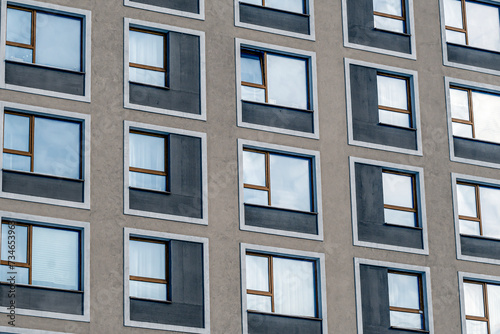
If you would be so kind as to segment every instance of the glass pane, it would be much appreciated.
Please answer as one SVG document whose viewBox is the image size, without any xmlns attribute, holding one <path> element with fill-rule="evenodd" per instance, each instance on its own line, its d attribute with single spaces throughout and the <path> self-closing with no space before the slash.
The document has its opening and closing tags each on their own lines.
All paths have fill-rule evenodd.
<svg viewBox="0 0 500 334">
<path fill-rule="evenodd" d="M 416 217 L 415 213 L 411 212 L 402 211 L 398 210 L 384 209 L 385 222 L 387 223 L 399 225 L 404 226 L 414 227 L 417 226 L 415 217 Z"/>
<path fill-rule="evenodd" d="M 403 79 L 395 78 L 381 75 L 377 75 L 378 104 L 382 106 L 396 108 L 406 110 L 408 109 L 407 88 L 407 81 Z"/>
<path fill-rule="evenodd" d="M 446 30 L 446 40 L 448 43 L 452 43 L 456 44 L 465 45 L 466 43 L 465 33 L 450 30 Z"/>
<path fill-rule="evenodd" d="M 466 320 L 466 324 L 467 334 L 489 334 L 488 331 L 487 322 L 480 321 Z M 498 332 L 494 333 L 497 334 Z"/>
<path fill-rule="evenodd" d="M 15 267 L 15 269 L 11 270 L 9 266 L 5 265 L 0 265 L 0 281 L 5 282 L 12 276 L 15 276 L 15 283 L 18 284 L 29 284 L 29 269 L 27 268 L 19 267 Z"/>
<path fill-rule="evenodd" d="M 166 248 L 164 243 L 148 242 L 130 240 L 129 249 L 129 267 L 130 265 L 129 274 L 132 276 L 136 276 L 148 278 L 162 279 L 166 279 Z"/>
<path fill-rule="evenodd" d="M 466 1 L 467 27 L 470 46 L 496 51 L 500 51 L 500 21 L 499 8 L 495 6 Z"/>
<path fill-rule="evenodd" d="M 311 211 L 311 179 L 310 160 L 305 158 L 301 158 L 271 154 L 270 159 L 270 171 L 271 205 L 279 207 L 305 211 Z"/>
<path fill-rule="evenodd" d="M 249 101 L 256 102 L 265 103 L 265 90 L 261 88 L 258 88 L 246 86 L 241 85 L 241 99 L 245 101 Z"/>
<path fill-rule="evenodd" d="M 243 182 L 246 184 L 250 184 L 260 186 L 266 186 L 265 165 L 265 154 L 247 151 L 243 151 Z"/>
<path fill-rule="evenodd" d="M 130 142 L 130 166 L 133 167 L 165 172 L 165 138 L 155 136 L 131 133 L 129 138 Z"/>
<path fill-rule="evenodd" d="M 490 141 L 500 143 L 500 96 L 486 93 L 472 92 L 472 100 L 474 116 L 475 132 L 475 139 Z"/>
<path fill-rule="evenodd" d="M 166 176 L 134 172 L 129 172 L 129 186 L 139 188 L 149 189 L 161 191 L 166 191 Z"/>
<path fill-rule="evenodd" d="M 247 309 L 250 310 L 265 312 L 272 312 L 271 303 L 271 297 L 269 296 L 264 296 L 249 294 L 247 294 Z"/>
<path fill-rule="evenodd" d="M 267 257 L 248 255 L 246 255 L 246 282 L 247 286 L 246 289 L 260 291 L 269 292 L 269 260 Z"/>
<path fill-rule="evenodd" d="M 9 149 L 27 152 L 29 151 L 29 142 L 30 122 L 30 118 L 28 117 L 9 114 L 5 114 L 4 135 L 4 148 Z"/>
<path fill-rule="evenodd" d="M 27 263 L 27 248 L 28 228 L 25 226 L 21 226 L 5 224 L 2 224 L 2 235 L 1 256 L 1 260 L 9 262 L 9 256 L 14 256 L 16 259 L 10 259 L 10 261 L 14 262 Z M 9 251 L 13 251 L 13 253 L 9 253 Z"/>
<path fill-rule="evenodd" d="M 80 260 L 79 253 L 80 249 L 79 244 L 80 235 L 79 232 L 66 230 L 39 227 L 33 226 L 32 255 L 32 284 L 49 287 L 65 289 L 78 290 L 79 286 L 80 268 L 79 264 Z"/>
<path fill-rule="evenodd" d="M 473 221 L 463 220 L 459 220 L 460 228 L 460 234 L 475 235 L 480 235 L 480 231 L 479 222 Z"/>
<path fill-rule="evenodd" d="M 409 176 L 401 175 L 390 173 L 382 172 L 383 182 L 383 192 L 384 204 L 388 205 L 392 205 L 404 207 L 409 208 L 413 208 L 413 178 Z"/>
<path fill-rule="evenodd" d="M 268 193 L 267 191 L 251 189 L 249 188 L 244 188 L 244 202 L 248 204 L 267 205 L 265 206 L 269 205 L 268 200 Z"/>
<path fill-rule="evenodd" d="M 483 290 L 483 286 L 479 284 L 464 283 L 464 292 L 465 294 L 464 298 L 465 302 L 465 311 L 467 316 L 473 316 L 484 317 L 484 305 Z"/>
<path fill-rule="evenodd" d="M 23 171 L 29 172 L 31 169 L 31 158 L 28 156 L 24 156 L 12 154 L 3 153 L 3 168 L 6 169 L 14 170 Z"/>
<path fill-rule="evenodd" d="M 454 122 L 452 124 L 453 136 L 468 138 L 472 138 L 472 127 L 471 125 Z"/>
<path fill-rule="evenodd" d="M 374 11 L 397 16 L 402 16 L 402 5 L 401 0 L 373 0 L 373 5 Z"/>
<path fill-rule="evenodd" d="M 32 63 L 32 50 L 30 49 L 15 47 L 7 45 L 6 48 L 6 60 L 11 60 Z"/>
<path fill-rule="evenodd" d="M 374 15 L 374 26 L 375 28 L 394 32 L 400 33 L 404 33 L 405 31 L 405 22 L 401 20 L 384 17 L 376 15 Z"/>
<path fill-rule="evenodd" d="M 250 83 L 259 84 L 259 85 L 263 84 L 262 76 L 261 59 L 259 55 L 250 54 L 246 53 L 241 53 L 241 78 L 242 82 L 246 82 Z"/>
<path fill-rule="evenodd" d="M 476 204 L 476 196 L 475 187 L 461 184 L 457 184 L 457 194 L 458 214 L 464 216 L 473 217 L 477 217 Z"/>
<path fill-rule="evenodd" d="M 481 214 L 483 231 L 483 235 L 489 237 L 500 238 L 500 195 L 500 189 L 490 188 L 484 187 L 480 187 L 480 194 Z"/>
<path fill-rule="evenodd" d="M 314 276 L 314 263 L 310 261 L 295 260 L 280 258 L 273 258 L 273 268 L 275 312 L 281 314 L 314 317 L 316 300 Z"/>
<path fill-rule="evenodd" d="M 445 0 L 444 2 L 445 16 L 445 22 L 446 26 L 454 27 L 457 28 L 461 29 L 463 27 L 462 10 L 461 1 L 459 0 Z"/>
<path fill-rule="evenodd" d="M 80 159 L 81 155 L 80 151 L 81 141 L 80 143 L 81 124 L 76 122 L 70 122 L 52 119 L 42 118 L 35 118 L 34 135 L 34 172 L 59 176 L 77 179 L 80 179 Z"/>
<path fill-rule="evenodd" d="M 37 12 L 36 17 L 36 64 L 52 66 L 77 71 L 81 71 L 81 31 L 82 23 L 81 19 L 43 13 Z"/>
<path fill-rule="evenodd" d="M 163 87 L 166 86 L 165 79 L 165 72 L 149 70 L 133 67 L 129 67 L 129 81 L 139 83 L 141 83 Z"/>
<path fill-rule="evenodd" d="M 31 20 L 32 22 L 31 12 L 29 11 L 20 10 L 11 8 L 7 8 L 7 41 L 18 43 L 31 45 Z"/>
<path fill-rule="evenodd" d="M 129 54 L 129 59 L 131 63 L 133 63 L 155 67 L 164 68 L 164 36 L 160 35 L 129 30 L 129 41 L 130 45 Z"/>
<path fill-rule="evenodd" d="M 258 5 L 262 6 L 262 0 L 240 0 L 241 3 L 246 3 L 251 4 Z"/>
<path fill-rule="evenodd" d="M 307 61 L 303 59 L 292 58 L 290 57 L 273 55 L 267 54 L 268 86 L 268 103 L 300 109 L 308 109 L 308 104 L 307 68 Z"/>
<path fill-rule="evenodd" d="M 269 7 L 287 11 L 299 13 L 304 13 L 304 7 L 303 0 L 267 0 L 265 1 L 266 7 Z"/>
<path fill-rule="evenodd" d="M 469 110 L 469 106 L 468 91 L 460 89 L 454 89 L 450 88 L 449 93 L 450 91 L 450 96 L 451 114 L 453 118 L 464 120 L 470 120 Z"/>
<path fill-rule="evenodd" d="M 166 284 L 146 282 L 129 280 L 130 293 L 130 297 L 131 297 L 160 300 L 167 300 L 167 289 Z"/>
<path fill-rule="evenodd" d="M 420 306 L 419 277 L 419 276 L 410 275 L 404 274 L 388 273 L 389 301 L 390 306 L 397 307 L 415 309 L 419 310 Z"/>
<path fill-rule="evenodd" d="M 500 286 L 496 285 L 492 285 L 488 284 L 487 287 L 488 305 L 489 315 L 491 330 L 491 334 L 500 334 Z"/>
<path fill-rule="evenodd" d="M 410 115 L 408 114 L 403 113 L 399 112 L 395 112 L 379 109 L 379 121 L 380 123 L 398 126 L 410 128 Z"/>
<path fill-rule="evenodd" d="M 399 327 L 402 328 L 423 329 L 422 322 L 422 314 L 410 313 L 404 312 L 390 311 L 390 322 L 391 326 Z"/>
</svg>

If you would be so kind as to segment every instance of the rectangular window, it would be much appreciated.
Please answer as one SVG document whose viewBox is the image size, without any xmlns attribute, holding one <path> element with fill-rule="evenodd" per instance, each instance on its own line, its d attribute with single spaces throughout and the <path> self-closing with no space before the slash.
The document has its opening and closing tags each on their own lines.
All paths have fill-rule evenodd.
<svg viewBox="0 0 500 334">
<path fill-rule="evenodd" d="M 500 286 L 497 284 L 491 284 L 484 282 L 464 280 L 464 301 L 465 307 L 466 329 L 467 334 L 491 334 L 496 333 L 498 328 L 500 328 Z"/>
<path fill-rule="evenodd" d="M 404 1 L 400 0 L 373 0 L 374 16 L 374 22 L 375 28 L 400 33 L 406 33 L 406 12 L 405 5 Z"/>
<path fill-rule="evenodd" d="M 255 5 L 260 6 L 286 11 L 303 14 L 306 14 L 306 6 L 304 0 L 289 0 L 285 1 L 279 0 L 240 0 L 241 3 L 246 3 Z"/>
<path fill-rule="evenodd" d="M 311 159 L 297 156 L 292 156 L 253 149 L 243 149 L 243 172 L 244 194 L 244 202 L 248 204 L 253 204 L 278 207 L 295 210 L 310 212 L 314 210 L 312 194 L 312 188 Z"/>
<path fill-rule="evenodd" d="M 161 191 L 167 191 L 167 157 L 166 153 L 167 141 L 167 135 L 162 135 L 135 131 L 131 131 L 129 138 L 129 157 L 130 161 L 129 172 L 129 186 L 133 188 L 140 188 Z"/>
<path fill-rule="evenodd" d="M 461 0 L 444 0 L 446 34 L 446 41 L 449 43 L 465 45 L 477 48 L 500 52 L 500 18 L 498 6 L 480 2 Z"/>
<path fill-rule="evenodd" d="M 80 232 L 75 230 L 27 224 L 3 220 L 1 230 L 2 240 L 0 270 L 0 281 L 5 282 L 10 276 L 9 272 L 13 271 L 11 266 L 15 267 L 14 271 L 18 271 L 16 283 L 47 287 L 51 288 L 82 291 L 80 266 L 81 260 Z"/>
<path fill-rule="evenodd" d="M 4 169 L 44 174 L 74 179 L 82 179 L 81 139 L 82 126 L 81 122 L 71 121 L 6 111 L 4 115 L 4 134 L 3 165 Z"/>
<path fill-rule="evenodd" d="M 131 28 L 129 32 L 129 80 L 133 82 L 165 87 L 167 84 L 167 69 L 166 44 L 167 34 L 140 29 L 135 28 Z"/>
<path fill-rule="evenodd" d="M 383 73 L 377 72 L 377 90 L 378 100 L 379 122 L 385 124 L 402 127 L 411 128 L 412 126 L 412 120 L 410 88 L 410 80 L 406 77 Z"/>
<path fill-rule="evenodd" d="M 390 315 L 390 323 L 391 327 L 411 329 L 425 330 L 424 308 L 422 283 L 421 274 L 395 271 L 389 270 L 388 275 L 389 303 Z"/>
<path fill-rule="evenodd" d="M 167 282 L 168 276 L 168 245 L 167 241 L 163 241 L 149 239 L 145 239 L 132 237 L 129 244 L 129 277 L 130 297 L 142 299 L 163 300 L 168 300 Z"/>
<path fill-rule="evenodd" d="M 416 183 L 415 176 L 416 175 L 386 170 L 382 172 L 384 208 L 384 215 L 386 223 L 412 227 L 418 226 L 417 208 Z"/>
<path fill-rule="evenodd" d="M 45 12 L 40 10 L 31 9 L 8 5 L 7 11 L 6 60 L 12 60 L 42 65 L 80 72 L 83 68 L 82 59 L 82 41 L 83 21 L 81 18 Z"/>
</svg>

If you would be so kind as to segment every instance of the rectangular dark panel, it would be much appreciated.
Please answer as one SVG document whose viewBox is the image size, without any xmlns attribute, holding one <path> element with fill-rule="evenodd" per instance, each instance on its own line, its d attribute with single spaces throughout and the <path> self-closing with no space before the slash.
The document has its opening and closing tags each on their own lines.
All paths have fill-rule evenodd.
<svg viewBox="0 0 500 334">
<path fill-rule="evenodd" d="M 313 213 L 290 211 L 290 210 L 267 207 L 256 206 L 245 204 L 245 225 L 275 229 L 286 231 L 290 231 L 310 234 L 314 235 L 318 235 L 317 215 Z"/>
<path fill-rule="evenodd" d="M 129 189 L 129 203 L 130 209 L 153 212 L 164 214 L 168 214 L 196 218 L 202 218 L 202 206 L 201 197 L 180 195 L 171 193 L 161 193 L 139 189 Z"/>
<path fill-rule="evenodd" d="M 309 21 L 310 19 L 308 15 L 283 11 L 265 7 L 246 4 L 239 2 L 240 18 L 240 22 L 247 23 L 277 29 L 304 34 L 309 34 Z"/>
<path fill-rule="evenodd" d="M 166 8 L 189 12 L 194 13 L 199 13 L 199 0 L 130 0 L 133 2 L 156 6 Z"/>
<path fill-rule="evenodd" d="M 460 63 L 466 65 L 475 66 L 498 71 L 500 70 L 500 53 L 492 51 L 479 49 L 471 47 L 447 43 L 448 61 L 453 62 Z"/>
<path fill-rule="evenodd" d="M 242 101 L 242 118 L 243 122 L 286 129 L 308 133 L 314 133 L 314 113 L 306 111 L 264 104 L 255 103 L 246 101 Z"/>
<path fill-rule="evenodd" d="M 130 299 L 130 320 L 135 321 L 147 322 L 190 327 L 203 328 L 204 324 L 203 313 L 203 305 L 196 305 L 180 303 L 166 303 L 144 300 Z"/>
<path fill-rule="evenodd" d="M 15 300 L 16 308 L 61 313 L 68 314 L 81 315 L 83 314 L 84 294 L 79 292 L 53 290 L 45 288 L 22 286 L 15 286 L 15 297 L 11 298 L 9 296 L 10 284 L 0 283 L 0 305 L 2 306 L 9 307 L 11 299 Z"/>
<path fill-rule="evenodd" d="M 460 235 L 461 247 L 461 253 L 464 255 L 487 258 L 493 259 L 500 260 L 500 240 L 496 240 Z"/>
<path fill-rule="evenodd" d="M 411 228 L 403 226 L 387 225 L 383 224 L 376 224 L 372 222 L 358 221 L 358 238 L 360 241 L 364 241 L 396 246 L 407 247 L 418 249 L 423 249 L 423 237 L 421 229 Z"/>
<path fill-rule="evenodd" d="M 390 322 L 389 313 L 389 300 L 387 268 L 367 265 L 360 265 L 361 305 L 362 309 L 363 325 L 364 333 L 389 333 Z"/>
<path fill-rule="evenodd" d="M 204 306 L 204 289 L 203 285 L 204 281 L 203 254 L 203 245 L 199 243 L 171 240 L 170 247 L 171 299 L 173 303 L 183 303 Z"/>
<path fill-rule="evenodd" d="M 322 320 L 297 318 L 290 316 L 285 316 L 247 312 L 248 324 L 248 334 L 269 334 L 274 333 L 301 334 L 322 334 Z"/>
<path fill-rule="evenodd" d="M 15 85 L 46 90 L 75 95 L 84 96 L 85 94 L 85 74 L 44 67 L 32 64 L 5 61 L 5 83 Z"/>
<path fill-rule="evenodd" d="M 493 143 L 470 139 L 457 137 L 453 137 L 454 147 L 454 153 L 456 157 L 477 160 L 487 162 L 496 163 L 500 163 L 500 144 Z"/>
<path fill-rule="evenodd" d="M 2 191 L 12 193 L 63 200 L 83 203 L 84 199 L 84 182 L 80 181 L 64 179 L 60 179 L 56 177 L 39 175 L 26 173 L 20 173 L 13 171 L 4 171 L 2 173 Z"/>
</svg>

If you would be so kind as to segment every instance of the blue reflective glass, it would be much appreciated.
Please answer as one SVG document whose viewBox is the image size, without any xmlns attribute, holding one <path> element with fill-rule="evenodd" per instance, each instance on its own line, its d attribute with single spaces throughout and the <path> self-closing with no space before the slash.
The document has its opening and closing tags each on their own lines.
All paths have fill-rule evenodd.
<svg viewBox="0 0 500 334">
<path fill-rule="evenodd" d="M 29 117 L 10 114 L 5 114 L 4 121 L 4 148 L 9 149 L 26 152 L 30 151 L 29 150 L 29 145 L 30 119 Z"/>
<path fill-rule="evenodd" d="M 246 53 L 242 53 L 241 58 L 241 78 L 242 82 L 246 82 L 250 83 L 259 84 L 259 85 L 263 84 L 262 72 L 261 63 L 261 59 L 259 55 L 250 54 Z"/>
<path fill-rule="evenodd" d="M 31 159 L 29 156 L 25 156 L 13 154 L 3 153 L 3 168 L 6 169 L 22 171 L 26 171 L 27 172 L 31 171 Z"/>
<path fill-rule="evenodd" d="M 31 45 L 31 27 L 32 15 L 30 11 L 21 10 L 12 8 L 7 8 L 7 41 L 12 42 L 24 44 Z"/>
<path fill-rule="evenodd" d="M 11 46 L 7 45 L 6 48 L 6 60 L 11 60 L 32 63 L 32 59 L 33 53 L 31 49 L 24 48 Z"/>
</svg>

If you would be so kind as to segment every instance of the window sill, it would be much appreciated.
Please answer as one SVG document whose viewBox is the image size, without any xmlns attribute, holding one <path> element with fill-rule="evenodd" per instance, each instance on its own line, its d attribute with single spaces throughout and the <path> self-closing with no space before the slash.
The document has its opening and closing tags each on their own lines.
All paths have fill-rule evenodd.
<svg viewBox="0 0 500 334">
<path fill-rule="evenodd" d="M 389 30 L 377 28 L 372 28 L 376 31 L 385 32 L 407 37 L 411 37 L 411 34 L 406 33 L 402 33 Z"/>
<path fill-rule="evenodd" d="M 414 131 L 418 131 L 417 130 L 416 128 L 406 127 L 396 125 L 385 123 L 379 122 L 378 125 L 383 126 L 397 128 L 408 130 Z"/>
<path fill-rule="evenodd" d="M 399 227 L 411 229 L 418 230 L 423 230 L 423 228 L 421 227 L 417 227 L 411 226 L 401 225 L 390 223 L 385 222 L 384 225 L 389 226 Z"/>
<path fill-rule="evenodd" d="M 480 48 L 468 45 L 455 43 L 449 42 L 447 41 L 446 43 L 450 45 L 461 47 L 462 47 L 479 51 L 495 53 L 493 54 L 499 54 L 500 52 L 500 51 L 495 50 L 491 50 L 485 49 Z"/>
<path fill-rule="evenodd" d="M 305 316 L 290 315 L 274 313 L 270 312 L 266 312 L 251 310 L 247 310 L 248 313 L 258 314 L 276 316 L 290 318 L 303 319 L 319 321 L 322 321 L 322 318 L 313 317 Z"/>
<path fill-rule="evenodd" d="M 80 74 L 84 75 L 86 73 L 84 72 L 78 71 L 61 68 L 56 67 L 52 66 L 36 64 L 20 61 L 13 60 L 9 60 L 5 59 L 6 64 L 7 63 L 11 63 L 20 64 L 32 67 L 48 69 L 55 70 L 63 72 L 76 74 Z"/>
<path fill-rule="evenodd" d="M 24 287 L 41 289 L 46 290 L 56 291 L 67 292 L 78 293 L 82 294 L 85 292 L 81 290 L 74 290 L 58 288 L 42 286 L 30 284 L 26 284 L 16 283 L 13 285 L 17 286 Z M 9 285 L 9 286 L 12 285 L 8 282 L 5 282 L 1 281 L 0 284 Z"/>
<path fill-rule="evenodd" d="M 59 176 L 48 174 L 39 173 L 29 172 L 24 171 L 14 170 L 3 168 L 2 167 L 2 171 L 27 175 L 31 175 L 38 176 L 47 177 L 56 179 L 72 181 L 79 182 L 83 182 L 86 180 L 82 179 L 77 179 Z"/>
<path fill-rule="evenodd" d="M 150 189 L 146 188 L 134 187 L 130 187 L 129 185 L 129 189 L 132 190 L 136 190 L 152 192 L 160 194 L 169 195 L 172 193 L 169 191 L 165 191 Z"/>
<path fill-rule="evenodd" d="M 310 14 L 306 14 L 297 12 L 289 11 L 275 8 L 264 6 L 249 3 L 241 2 L 240 0 L 239 4 L 242 4 L 247 5 L 253 7 L 267 9 L 273 11 L 291 14 L 298 15 L 305 17 L 310 17 Z"/>
<path fill-rule="evenodd" d="M 454 138 L 458 138 L 471 141 L 474 142 L 479 142 L 491 144 L 496 145 L 500 145 L 500 143 L 491 141 L 484 140 L 480 140 L 475 138 L 471 138 L 458 136 L 453 135 Z"/>
<path fill-rule="evenodd" d="M 259 105 L 280 108 L 290 109 L 295 111 L 313 113 L 314 111 L 315 110 L 305 109 L 301 109 L 293 107 L 279 105 L 275 104 L 259 102 L 244 100 L 243 99 L 240 101 L 248 103 Z"/>
<path fill-rule="evenodd" d="M 130 81 L 128 82 L 136 85 L 140 85 L 142 86 L 156 88 L 166 90 L 170 90 L 170 88 L 166 86 L 162 86 L 151 84 L 144 83 L 140 82 Z"/>
<path fill-rule="evenodd" d="M 158 303 L 171 304 L 172 304 L 172 301 L 168 300 L 161 300 L 145 298 L 133 297 L 129 297 L 131 301 L 132 300 L 145 301 Z"/>
<path fill-rule="evenodd" d="M 474 235 L 464 234 L 460 233 L 460 236 L 475 238 L 475 239 L 488 240 L 496 241 L 500 242 L 500 238 L 490 237 L 486 236 Z"/>
<path fill-rule="evenodd" d="M 318 213 L 317 212 L 305 211 L 293 209 L 279 207 L 264 205 L 254 204 L 248 203 L 244 203 L 244 205 L 255 207 L 267 208 L 271 209 L 275 209 L 279 210 L 286 211 L 301 213 L 314 215 L 318 215 Z"/>
<path fill-rule="evenodd" d="M 390 329 L 406 331 L 410 332 L 427 333 L 431 333 L 427 330 L 417 329 L 412 329 L 400 327 L 394 326 L 390 326 Z"/>
</svg>

